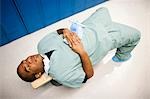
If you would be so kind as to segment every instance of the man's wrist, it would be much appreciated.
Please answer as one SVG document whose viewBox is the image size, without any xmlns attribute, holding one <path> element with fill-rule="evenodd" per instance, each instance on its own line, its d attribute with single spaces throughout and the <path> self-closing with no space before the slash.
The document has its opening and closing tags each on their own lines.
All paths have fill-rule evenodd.
<svg viewBox="0 0 150 99">
<path fill-rule="evenodd" d="M 84 50 L 80 51 L 77 53 L 81 56 L 86 55 L 88 53 Z"/>
</svg>

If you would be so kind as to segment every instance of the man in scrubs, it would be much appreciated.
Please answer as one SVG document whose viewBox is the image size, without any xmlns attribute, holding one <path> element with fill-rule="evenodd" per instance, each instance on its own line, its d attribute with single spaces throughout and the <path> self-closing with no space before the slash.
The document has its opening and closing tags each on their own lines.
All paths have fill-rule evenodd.
<svg viewBox="0 0 150 99">
<path fill-rule="evenodd" d="M 25 81 L 30 82 L 34 81 L 35 80 L 41 76 L 44 72 L 48 75 L 52 76 L 53 80 L 57 81 L 57 83 L 61 84 L 68 87 L 76 88 L 81 87 L 83 83 L 84 83 L 94 75 L 93 65 L 97 63 L 111 50 L 117 48 L 116 53 L 112 60 L 116 62 L 123 62 L 128 60 L 131 56 L 131 52 L 135 47 L 138 43 L 140 39 L 140 32 L 137 30 L 128 26 L 113 22 L 111 19 L 107 9 L 105 8 L 99 8 L 99 9 L 83 22 L 81 23 L 76 23 L 78 22 L 73 23 L 70 29 L 64 28 L 65 29 L 60 29 L 51 33 L 47 35 L 39 42 L 38 46 L 38 50 L 39 54 L 34 55 L 30 56 L 26 59 L 21 62 L 17 69 L 17 72 L 20 78 Z"/>
</svg>

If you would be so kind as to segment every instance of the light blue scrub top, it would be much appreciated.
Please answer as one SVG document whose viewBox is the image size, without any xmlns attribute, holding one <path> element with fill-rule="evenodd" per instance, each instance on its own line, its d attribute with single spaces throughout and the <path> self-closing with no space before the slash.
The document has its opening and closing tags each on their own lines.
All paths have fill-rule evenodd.
<svg viewBox="0 0 150 99">
<path fill-rule="evenodd" d="M 49 70 L 49 74 L 57 81 L 65 86 L 76 88 L 81 87 L 82 83 L 83 82 L 85 77 L 85 73 L 83 70 L 81 61 L 79 56 L 77 53 L 73 52 L 71 48 L 65 43 L 64 42 L 62 36 L 60 35 L 55 31 L 52 33 L 50 33 L 47 35 L 39 42 L 38 47 L 38 52 L 41 54 L 43 54 L 52 50 L 54 50 L 50 58 L 50 61 L 49 66 L 50 66 Z M 94 64 L 98 61 L 99 57 L 99 55 L 98 54 L 94 54 L 96 50 L 99 46 L 99 43 L 97 43 L 97 38 L 96 34 L 90 34 L 94 32 L 93 30 L 87 28 L 82 30 L 84 30 L 84 31 L 82 39 L 83 44 L 85 49 L 90 57 L 93 64 Z"/>
</svg>

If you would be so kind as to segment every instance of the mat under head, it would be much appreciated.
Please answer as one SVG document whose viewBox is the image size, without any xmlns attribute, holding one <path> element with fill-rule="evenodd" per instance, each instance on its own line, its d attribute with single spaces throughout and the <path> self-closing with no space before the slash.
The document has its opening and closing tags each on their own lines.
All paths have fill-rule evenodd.
<svg viewBox="0 0 150 99">
<path fill-rule="evenodd" d="M 52 77 L 48 75 L 45 73 L 43 73 L 41 77 L 32 82 L 31 81 L 31 85 L 33 88 L 37 88 L 45 84 L 51 80 L 52 80 Z"/>
</svg>

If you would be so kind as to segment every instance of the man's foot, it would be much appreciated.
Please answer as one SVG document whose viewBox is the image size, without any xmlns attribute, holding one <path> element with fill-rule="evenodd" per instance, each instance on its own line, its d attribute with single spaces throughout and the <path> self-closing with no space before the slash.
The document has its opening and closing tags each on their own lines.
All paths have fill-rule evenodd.
<svg viewBox="0 0 150 99">
<path fill-rule="evenodd" d="M 115 62 L 124 62 L 130 59 L 131 58 L 131 54 L 129 57 L 129 58 L 122 60 L 115 56 L 112 57 L 112 60 Z"/>
</svg>

